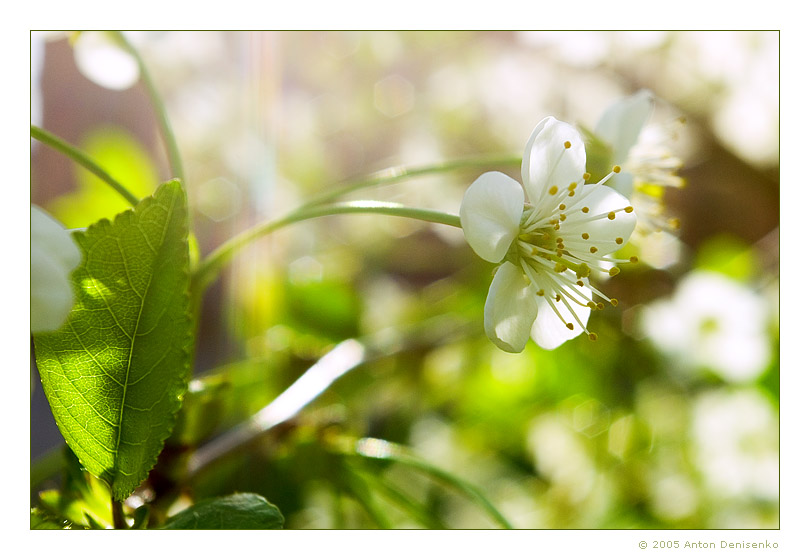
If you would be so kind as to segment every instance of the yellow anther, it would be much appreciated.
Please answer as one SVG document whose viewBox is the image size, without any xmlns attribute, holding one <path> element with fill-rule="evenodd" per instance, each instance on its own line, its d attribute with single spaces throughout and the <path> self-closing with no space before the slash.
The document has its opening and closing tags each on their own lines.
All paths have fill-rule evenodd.
<svg viewBox="0 0 810 560">
<path fill-rule="evenodd" d="M 560 204 L 559 206 L 559 210 L 561 210 L 561 211 L 566 209 L 566 205 L 564 204 Z"/>
<path fill-rule="evenodd" d="M 563 238 L 559 237 L 557 237 L 555 241 L 556 241 L 556 243 L 560 244 L 564 242 Z"/>
<path fill-rule="evenodd" d="M 567 266 L 561 263 L 557 263 L 555 266 L 554 270 L 559 273 L 563 272 L 567 270 Z"/>
<path fill-rule="evenodd" d="M 583 213 L 588 213 L 590 209 L 586 206 L 587 207 L 583 207 L 582 210 Z"/>
<path fill-rule="evenodd" d="M 590 173 L 585 172 L 583 175 L 583 179 L 586 181 L 590 179 L 591 175 Z"/>
<path fill-rule="evenodd" d="M 572 145 L 570 141 L 565 141 L 564 146 L 566 149 L 570 149 Z"/>
<path fill-rule="evenodd" d="M 624 241 L 622 237 L 617 237 L 615 240 L 616 243 L 620 245 L 621 245 Z"/>
<path fill-rule="evenodd" d="M 558 257 L 562 257 L 564 253 L 563 254 L 563 250 L 558 248 L 556 252 L 556 253 Z"/>
<path fill-rule="evenodd" d="M 581 235 L 582 239 L 587 240 L 589 239 L 589 234 L 587 233 L 582 233 Z"/>
<path fill-rule="evenodd" d="M 628 206 L 624 208 L 624 211 L 627 213 L 632 213 L 634 209 L 633 208 L 632 206 Z"/>
<path fill-rule="evenodd" d="M 558 192 L 558 188 L 555 184 L 555 186 L 552 186 L 549 190 L 549 194 L 554 195 Z"/>
<path fill-rule="evenodd" d="M 590 273 L 590 269 L 588 265 L 584 263 L 581 263 L 578 268 L 576 273 L 578 278 L 585 278 L 589 277 Z"/>
<path fill-rule="evenodd" d="M 560 221 L 565 221 L 566 217 L 567 217 L 566 215 L 561 213 L 560 216 Z"/>
<path fill-rule="evenodd" d="M 636 256 L 631 256 L 629 259 L 630 263 L 638 263 L 638 257 Z"/>
<path fill-rule="evenodd" d="M 681 225 L 679 219 L 677 218 L 671 218 L 668 220 L 668 224 L 674 229 L 679 229 Z"/>
<path fill-rule="evenodd" d="M 569 330 L 573 330 L 574 329 L 574 325 L 570 322 L 566 324 L 566 326 Z"/>
<path fill-rule="evenodd" d="M 536 295 L 541 297 L 545 295 L 543 289 L 541 289 L 536 292 Z"/>
<path fill-rule="evenodd" d="M 612 168 L 612 169 L 614 173 L 620 173 L 621 171 L 621 167 L 617 165 Z"/>
<path fill-rule="evenodd" d="M 592 254 L 596 253 L 598 250 L 598 248 L 594 246 L 591 246 L 589 250 Z"/>
<path fill-rule="evenodd" d="M 612 267 L 609 271 L 609 275 L 612 277 L 617 275 L 620 271 L 620 269 L 616 267 Z"/>
<path fill-rule="evenodd" d="M 614 220 L 616 216 L 615 212 L 611 211 L 612 212 L 609 212 L 607 216 L 609 220 Z"/>
<path fill-rule="evenodd" d="M 618 300 L 615 298 L 611 298 L 610 302 L 612 306 L 616 307 L 618 304 Z"/>
<path fill-rule="evenodd" d="M 568 187 L 568 190 L 571 191 L 572 191 L 576 188 L 577 184 L 576 182 L 571 182 Z"/>
<path fill-rule="evenodd" d="M 597 305 L 597 309 L 600 310 L 604 309 L 604 304 L 601 302 L 599 302 L 595 305 Z"/>
<path fill-rule="evenodd" d="M 576 283 L 578 286 L 583 287 L 584 287 L 584 282 L 582 280 L 578 280 Z"/>
<path fill-rule="evenodd" d="M 594 332 L 590 332 L 588 335 L 589 340 L 594 341 L 596 341 L 598 338 L 597 334 Z"/>
<path fill-rule="evenodd" d="M 572 188 L 572 191 L 571 189 L 568 195 L 569 197 L 573 197 L 575 196 L 575 192 Z"/>
<path fill-rule="evenodd" d="M 555 296 L 555 300 L 556 302 L 560 302 L 561 300 L 561 296 L 560 294 L 556 294 Z"/>
<path fill-rule="evenodd" d="M 597 308 L 597 304 L 592 301 L 588 301 L 587 306 L 588 307 L 593 310 Z"/>
</svg>

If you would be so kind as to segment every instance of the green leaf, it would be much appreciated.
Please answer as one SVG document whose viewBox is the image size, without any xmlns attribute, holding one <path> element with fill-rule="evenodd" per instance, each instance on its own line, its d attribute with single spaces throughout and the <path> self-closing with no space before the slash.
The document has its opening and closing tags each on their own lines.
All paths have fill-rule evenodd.
<svg viewBox="0 0 810 560">
<path fill-rule="evenodd" d="M 37 364 L 51 409 L 65 440 L 88 471 L 111 485 L 114 500 L 123 500 L 146 478 L 172 429 L 187 383 L 192 339 L 188 289 L 189 276 L 188 221 L 185 194 L 178 180 L 162 184 L 153 197 L 146 198 L 133 209 L 119 214 L 112 223 L 105 219 L 74 235 L 83 253 L 83 261 L 72 276 L 77 301 L 61 330 L 34 336 Z"/>
<path fill-rule="evenodd" d="M 238 493 L 230 496 L 206 499 L 169 518 L 162 529 L 201 529 L 205 530 L 220 529 L 282 529 L 284 521 L 284 517 L 275 505 L 271 504 L 262 496 L 250 493 Z"/>
</svg>

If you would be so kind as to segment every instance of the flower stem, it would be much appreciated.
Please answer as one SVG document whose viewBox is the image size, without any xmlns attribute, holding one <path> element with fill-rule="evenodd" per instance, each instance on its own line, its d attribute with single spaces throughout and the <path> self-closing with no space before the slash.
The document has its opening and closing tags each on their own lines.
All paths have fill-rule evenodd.
<svg viewBox="0 0 810 560">
<path fill-rule="evenodd" d="M 154 109 L 163 140 L 164 140 L 171 172 L 174 178 L 178 178 L 185 185 L 184 171 L 177 141 L 172 129 L 166 108 L 144 61 L 137 50 L 129 41 L 122 32 L 116 30 L 113 34 L 120 44 L 130 55 L 134 57 L 138 65 L 141 78 L 145 86 Z"/>
<path fill-rule="evenodd" d="M 445 173 L 461 169 L 478 168 L 493 168 L 506 166 L 521 165 L 521 157 L 502 155 L 490 156 L 460 159 L 442 163 L 413 167 L 392 167 L 375 173 L 366 179 L 348 184 L 337 188 L 332 191 L 311 200 L 310 205 L 322 204 L 331 202 L 342 196 L 360 189 L 365 188 L 389 185 L 400 181 L 425 175 Z"/>
<path fill-rule="evenodd" d="M 132 193 L 120 183 L 113 178 L 97 164 L 86 153 L 62 139 L 34 125 L 31 125 L 31 137 L 53 148 L 62 153 L 95 175 L 110 186 L 125 198 L 128 202 L 134 206 L 139 202 L 139 198 Z"/>
<path fill-rule="evenodd" d="M 240 249 L 259 238 L 285 226 L 309 219 L 331 215 L 355 213 L 378 214 L 411 218 L 439 224 L 461 227 L 460 218 L 455 215 L 432 210 L 407 207 L 400 204 L 376 201 L 351 201 L 315 206 L 305 206 L 279 219 L 259 224 L 228 240 L 206 257 L 199 265 L 192 275 L 192 292 L 199 296 L 207 285 L 212 281 L 216 274 Z"/>
</svg>

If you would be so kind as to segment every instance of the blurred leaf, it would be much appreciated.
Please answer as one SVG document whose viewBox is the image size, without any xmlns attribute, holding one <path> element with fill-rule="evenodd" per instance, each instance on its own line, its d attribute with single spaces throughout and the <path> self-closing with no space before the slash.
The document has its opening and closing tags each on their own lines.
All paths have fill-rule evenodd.
<svg viewBox="0 0 810 560">
<path fill-rule="evenodd" d="M 70 523 L 66 521 L 62 521 L 41 510 L 36 508 L 32 508 L 30 514 L 30 529 L 35 530 L 49 530 L 70 528 Z"/>
<path fill-rule="evenodd" d="M 695 258 L 694 268 L 714 271 L 743 282 L 750 279 L 755 271 L 755 259 L 752 250 L 744 241 L 730 235 L 723 234 L 714 237 L 703 243 L 699 249 Z"/>
<path fill-rule="evenodd" d="M 85 137 L 79 146 L 92 160 L 135 195 L 139 197 L 148 196 L 158 182 L 157 173 L 148 154 L 140 143 L 125 130 L 109 127 L 94 129 Z M 76 165 L 77 190 L 53 200 L 46 208 L 68 228 L 82 228 L 103 218 L 112 219 L 115 215 L 128 209 L 129 205 L 118 193 L 89 171 Z"/>
<path fill-rule="evenodd" d="M 325 280 L 313 282 L 289 283 L 286 288 L 288 312 L 295 323 L 301 326 L 307 326 L 315 331 L 332 337 L 337 340 L 349 338 L 357 335 L 357 318 L 359 314 L 359 303 L 356 292 L 351 286 L 341 282 Z"/>
<path fill-rule="evenodd" d="M 206 499 L 171 517 L 161 529 L 197 529 L 206 530 L 227 529 L 231 530 L 238 529 L 282 529 L 284 522 L 284 517 L 275 505 L 271 504 L 259 494 L 241 493 L 225 497 Z"/>
<path fill-rule="evenodd" d="M 36 358 L 44 389 L 60 431 L 83 465 L 93 474 L 110 484 L 116 501 L 125 499 L 146 477 L 171 430 L 185 387 L 190 363 L 191 321 L 188 311 L 188 259 L 186 196 L 178 181 L 163 184 L 154 197 L 143 200 L 135 209 L 118 215 L 113 223 L 104 220 L 75 235 L 85 258 L 72 277 L 78 300 L 61 330 L 34 336 Z"/>
</svg>

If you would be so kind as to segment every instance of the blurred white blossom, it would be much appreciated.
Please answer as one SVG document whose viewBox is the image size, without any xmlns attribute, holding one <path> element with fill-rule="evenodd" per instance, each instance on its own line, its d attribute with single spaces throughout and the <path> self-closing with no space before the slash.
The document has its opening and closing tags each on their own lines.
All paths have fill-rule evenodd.
<svg viewBox="0 0 810 560">
<path fill-rule="evenodd" d="M 594 128 L 592 141 L 589 146 L 589 158 L 600 162 L 601 169 L 589 169 L 596 177 L 601 177 L 614 165 L 622 166 L 623 173 L 613 177 L 607 183 L 629 199 L 635 208 L 638 219 L 637 234 L 645 235 L 656 232 L 676 229 L 679 225 L 677 220 L 666 215 L 663 199 L 667 187 L 681 188 L 685 181 L 677 174 L 683 163 L 672 152 L 668 145 L 673 136 L 673 131 L 667 128 L 647 124 L 654 110 L 654 96 L 649 90 L 641 90 L 617 101 L 604 112 Z M 679 120 L 668 127 L 678 126 Z"/>
<path fill-rule="evenodd" d="M 763 500 L 777 500 L 779 495 L 779 464 L 778 419 L 776 410 L 764 395 L 754 389 L 738 389 L 711 392 L 700 396 L 695 404 L 692 428 L 696 463 L 703 475 L 707 484 L 715 493 L 729 497 L 751 497 Z"/>
<path fill-rule="evenodd" d="M 31 332 L 38 332 L 56 330 L 62 325 L 73 305 L 74 297 L 70 275 L 81 261 L 81 253 L 70 235 L 62 225 L 38 207 L 31 205 Z"/>
<path fill-rule="evenodd" d="M 673 359 L 679 365 L 688 369 L 709 368 L 729 382 L 748 382 L 760 376 L 770 361 L 771 353 L 766 329 L 767 319 L 767 306 L 761 297 L 746 287 L 720 274 L 706 271 L 694 271 L 681 281 L 671 299 L 654 302 L 641 312 L 641 326 L 643 331 L 658 348 Z"/>
</svg>

